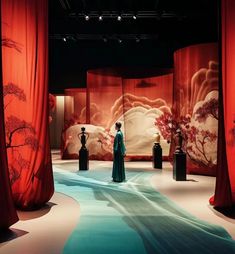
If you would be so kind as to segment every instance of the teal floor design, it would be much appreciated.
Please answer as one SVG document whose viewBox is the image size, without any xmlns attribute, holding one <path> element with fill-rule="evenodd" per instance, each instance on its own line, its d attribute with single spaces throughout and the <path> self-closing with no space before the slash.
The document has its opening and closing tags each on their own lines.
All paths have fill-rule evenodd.
<svg viewBox="0 0 235 254">
<path fill-rule="evenodd" d="M 54 170 L 55 188 L 57 192 L 60 192 L 72 197 L 79 202 L 81 209 L 81 215 L 80 220 L 75 229 L 69 237 L 63 251 L 63 254 L 147 254 L 172 254 L 177 253 L 182 254 L 186 253 L 199 254 L 210 253 L 217 254 L 226 253 L 231 254 L 235 253 L 235 242 L 225 230 L 221 227 L 209 224 L 196 218 L 180 208 L 174 203 L 164 196 L 157 192 L 150 186 L 150 182 L 153 172 L 143 172 L 130 170 L 126 170 L 127 181 L 123 183 L 113 183 L 111 180 L 111 171 L 107 169 L 100 169 L 74 173 L 65 171 L 56 166 Z M 66 214 L 65 219 L 70 215 Z"/>
</svg>

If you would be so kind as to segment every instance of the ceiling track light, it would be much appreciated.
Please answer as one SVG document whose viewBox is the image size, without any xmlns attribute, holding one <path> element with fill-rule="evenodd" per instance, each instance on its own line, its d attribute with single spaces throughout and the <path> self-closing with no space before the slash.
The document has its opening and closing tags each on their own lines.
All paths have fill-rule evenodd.
<svg viewBox="0 0 235 254">
<path fill-rule="evenodd" d="M 155 41 L 159 39 L 159 35 L 157 34 L 130 34 L 132 33 L 126 34 L 120 34 L 115 33 L 107 34 L 102 34 L 98 33 L 94 34 L 84 34 L 73 33 L 69 34 L 49 34 L 49 39 L 54 39 L 59 40 L 65 42 L 76 42 L 81 40 L 85 40 L 94 41 L 101 40 L 105 42 L 108 41 L 114 41 L 122 43 L 123 42 L 133 41 L 140 42 L 144 41 L 149 40 Z"/>
<path fill-rule="evenodd" d="M 97 11 L 85 10 L 81 12 L 71 12 L 68 14 L 70 18 L 76 18 L 76 19 L 80 18 L 88 20 L 94 18 L 100 21 L 105 19 L 115 19 L 119 21 L 128 19 L 139 20 L 148 18 L 149 19 L 157 19 L 159 20 L 165 18 L 176 18 L 180 19 L 181 18 L 185 18 L 185 16 L 183 15 L 179 15 L 177 12 L 173 11 L 142 11 L 138 10 L 120 11 L 121 10 L 115 11 L 108 11 L 102 10 Z"/>
</svg>

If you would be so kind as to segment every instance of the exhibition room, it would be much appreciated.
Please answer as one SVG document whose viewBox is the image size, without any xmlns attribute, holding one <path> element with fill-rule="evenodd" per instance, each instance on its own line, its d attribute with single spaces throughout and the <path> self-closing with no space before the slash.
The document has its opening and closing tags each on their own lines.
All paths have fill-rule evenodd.
<svg viewBox="0 0 235 254">
<path fill-rule="evenodd" d="M 235 54 L 235 0 L 13 0 L 1 0 L 1 24 L 0 127 L 0 254 L 99 254 L 107 253 L 146 254 L 201 253 L 235 254 Z"/>
</svg>

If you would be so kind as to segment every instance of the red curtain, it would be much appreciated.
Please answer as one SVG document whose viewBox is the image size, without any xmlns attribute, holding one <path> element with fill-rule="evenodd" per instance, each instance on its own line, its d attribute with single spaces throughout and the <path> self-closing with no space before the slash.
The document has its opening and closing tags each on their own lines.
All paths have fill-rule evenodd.
<svg viewBox="0 0 235 254">
<path fill-rule="evenodd" d="M 9 178 L 8 168 L 7 161 L 7 156 L 5 146 L 6 146 L 5 141 L 4 119 L 3 105 L 3 101 L 2 72 L 2 52 L 0 49 L 0 194 L 1 192 L 0 199 L 0 229 L 4 229 L 7 228 L 16 222 L 17 222 L 18 218 L 16 212 L 13 202 L 10 183 Z M 1 33 L 1 26 L 0 28 L 0 35 Z M 1 5 L 0 8 L 1 10 Z"/>
<path fill-rule="evenodd" d="M 184 149 L 187 154 L 187 172 L 189 173 L 209 175 L 215 175 L 217 164 L 217 152 L 218 118 L 218 49 L 217 44 L 209 43 L 211 44 L 201 44 L 188 47 L 176 51 L 174 55 L 174 103 L 173 108 L 174 112 L 173 127 L 173 133 L 178 128 L 180 128 L 184 137 Z"/>
<path fill-rule="evenodd" d="M 49 144 L 48 120 L 49 122 L 48 106 L 48 4 L 47 0 L 27 0 L 23 1 L 5 0 L 1 0 L 2 10 L 3 66 L 4 103 L 5 117 L 6 143 L 11 186 L 15 203 L 18 207 L 26 209 L 31 209 L 39 207 L 49 200 L 54 191 L 52 169 Z"/>
<path fill-rule="evenodd" d="M 235 102 L 234 98 L 235 92 L 235 43 L 235 0 L 225 0 L 221 2 L 221 16 L 222 56 L 222 87 L 221 91 L 222 95 L 220 106 L 222 110 L 220 116 L 220 145 L 219 143 L 220 149 L 218 153 L 218 165 L 216 186 L 214 200 L 211 200 L 213 205 L 217 207 L 227 207 L 233 205 L 235 202 L 235 135 Z"/>
</svg>

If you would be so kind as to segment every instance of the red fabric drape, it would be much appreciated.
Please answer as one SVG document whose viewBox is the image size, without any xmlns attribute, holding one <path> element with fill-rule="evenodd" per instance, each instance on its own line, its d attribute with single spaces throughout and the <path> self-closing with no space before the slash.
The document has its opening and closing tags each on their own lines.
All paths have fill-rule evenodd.
<svg viewBox="0 0 235 254">
<path fill-rule="evenodd" d="M 221 33 L 222 38 L 221 42 L 222 52 L 222 87 L 221 91 L 223 96 L 223 103 L 221 103 L 221 109 L 223 106 L 223 111 L 220 117 L 220 130 L 221 148 L 218 154 L 218 165 L 216 186 L 214 199 L 212 203 L 217 207 L 228 207 L 235 203 L 235 132 L 235 102 L 234 98 L 235 92 L 235 43 L 235 1 L 231 0 L 221 1 Z"/>
<path fill-rule="evenodd" d="M 3 105 L 3 101 L 2 72 L 2 52 L 0 49 L 0 194 L 1 192 L 0 199 L 0 230 L 3 229 L 7 228 L 16 222 L 17 222 L 18 218 L 16 212 L 13 202 L 10 183 L 9 178 L 8 168 L 7 161 L 7 156 L 5 146 L 6 146 L 5 141 L 4 119 Z M 1 34 L 1 26 L 0 28 L 0 36 Z M 0 8 L 1 10 L 1 5 Z"/>
<path fill-rule="evenodd" d="M 180 127 L 184 137 L 184 149 L 187 154 L 187 172 L 190 173 L 210 175 L 215 175 L 217 163 L 217 140 L 218 118 L 218 49 L 217 44 L 209 43 L 211 44 L 202 44 L 186 47 L 175 52 L 174 57 L 174 103 L 173 107 L 174 113 L 174 121 L 175 129 Z"/>
<path fill-rule="evenodd" d="M 48 10 L 48 4 L 47 0 L 28 0 L 22 1 L 6 0 L 2 0 L 2 36 L 5 43 L 3 47 L 3 74 L 6 141 L 10 178 L 14 200 L 17 206 L 27 209 L 31 209 L 42 205 L 49 200 L 54 191 L 52 170 L 49 143 L 48 123 L 49 119 L 48 112 Z"/>
</svg>

